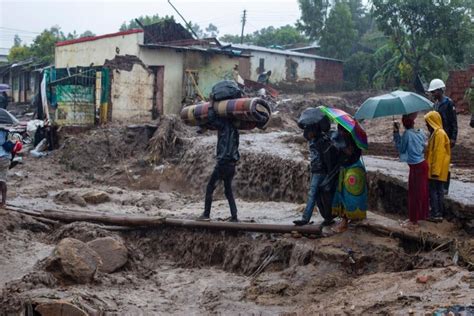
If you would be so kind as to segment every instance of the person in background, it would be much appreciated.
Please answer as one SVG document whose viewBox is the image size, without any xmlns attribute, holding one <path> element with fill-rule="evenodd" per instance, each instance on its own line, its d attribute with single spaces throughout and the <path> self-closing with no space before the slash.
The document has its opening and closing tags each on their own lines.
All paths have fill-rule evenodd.
<svg viewBox="0 0 474 316">
<path fill-rule="evenodd" d="M 428 165 L 425 159 L 424 154 L 426 143 L 426 137 L 422 130 L 415 130 L 414 126 L 417 113 L 402 116 L 402 121 L 405 131 L 402 136 L 400 136 L 398 123 L 394 123 L 393 140 L 400 156 L 400 161 L 405 162 L 409 165 L 408 198 L 408 211 L 409 223 L 414 226 L 418 226 L 418 221 L 427 219 L 429 215 L 429 197 L 428 174 Z"/>
<path fill-rule="evenodd" d="M 4 130 L 5 129 L 0 129 L 0 138 L 1 142 L 0 151 L 0 190 L 2 197 L 0 205 L 0 208 L 4 208 L 6 206 L 7 190 L 7 173 L 9 169 L 11 162 L 11 149 L 7 150 L 4 145 L 8 139 L 8 131 Z"/>
<path fill-rule="evenodd" d="M 449 137 L 443 128 L 441 116 L 437 111 L 431 111 L 424 116 L 429 131 L 431 135 L 429 139 L 427 150 L 425 156 L 426 161 L 429 167 L 429 171 L 428 175 L 429 181 L 430 200 L 431 210 L 430 218 L 434 221 L 442 221 L 444 214 L 444 183 L 448 181 L 448 175 L 451 156 L 451 150 Z"/>
<path fill-rule="evenodd" d="M 433 79 L 430 83 L 428 90 L 432 95 L 435 101 L 434 110 L 440 114 L 442 121 L 442 127 L 448 136 L 450 142 L 450 146 L 453 147 L 455 146 L 458 132 L 458 128 L 457 117 L 455 109 L 455 105 L 453 101 L 448 97 L 444 95 L 445 89 L 445 85 L 443 81 L 439 79 Z"/>
<path fill-rule="evenodd" d="M 368 206 L 367 203 L 367 191 L 366 170 L 364 165 L 361 160 L 362 151 L 357 146 L 351 134 L 338 124 L 338 132 L 337 136 L 334 140 L 336 147 L 340 150 L 339 163 L 342 166 L 339 173 L 339 179 L 332 206 L 333 215 L 338 216 L 343 220 L 333 229 L 336 232 L 342 232 L 346 230 L 348 225 L 348 220 L 358 220 L 365 219 Z"/>
<path fill-rule="evenodd" d="M 5 109 L 7 109 L 8 105 L 8 96 L 6 92 L 5 91 L 1 91 L 3 92 L 0 95 L 0 108 Z"/>
</svg>

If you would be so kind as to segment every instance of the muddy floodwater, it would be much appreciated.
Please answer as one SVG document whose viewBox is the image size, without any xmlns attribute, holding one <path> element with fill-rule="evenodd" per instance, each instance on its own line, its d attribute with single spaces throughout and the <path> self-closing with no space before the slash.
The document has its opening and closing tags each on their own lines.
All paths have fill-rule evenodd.
<svg viewBox="0 0 474 316">
<path fill-rule="evenodd" d="M 157 130 L 147 131 L 147 127 L 112 127 L 62 135 L 62 148 L 41 159 L 27 157 L 24 164 L 9 173 L 9 209 L 0 211 L 0 315 L 31 315 L 47 305 L 67 303 L 86 315 L 258 315 L 369 314 L 419 315 L 450 310 L 474 314 L 474 248 L 467 224 L 470 219 L 459 219 L 473 213 L 473 183 L 461 174 L 466 166 L 453 169 L 453 187 L 457 190 L 449 196 L 448 208 L 452 215 L 450 220 L 439 224 L 422 222 L 418 231 L 403 231 L 398 222 L 406 218 L 406 167 L 388 156 L 366 157 L 365 162 L 370 174 L 371 208 L 365 225 L 353 224 L 345 233 L 335 234 L 325 228 L 318 235 L 261 233 L 166 227 L 147 228 L 105 225 L 83 222 L 66 223 L 28 215 L 14 209 L 35 212 L 54 210 L 63 212 L 193 219 L 202 212 L 204 187 L 212 170 L 215 134 L 197 136 L 194 130 L 182 126 L 178 121 L 163 119 Z M 244 223 L 290 224 L 301 216 L 308 188 L 307 147 L 297 130 L 285 123 L 283 128 L 277 126 L 264 133 L 245 133 L 241 135 L 241 160 L 238 165 L 234 186 L 240 221 Z M 51 269 L 50 259 L 61 241 L 72 238 L 86 244 L 105 236 L 122 242 L 127 252 L 126 263 L 111 273 L 97 270 L 88 282 L 77 282 Z M 223 222 L 230 215 L 223 191 L 220 187 L 216 192 L 211 215 L 212 221 Z M 318 225 L 323 219 L 315 212 L 313 225 Z"/>
</svg>

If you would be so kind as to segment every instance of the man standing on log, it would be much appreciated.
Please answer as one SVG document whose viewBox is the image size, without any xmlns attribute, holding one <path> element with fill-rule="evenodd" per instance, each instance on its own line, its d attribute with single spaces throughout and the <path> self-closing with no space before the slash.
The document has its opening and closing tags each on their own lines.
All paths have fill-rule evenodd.
<svg viewBox="0 0 474 316">
<path fill-rule="evenodd" d="M 228 118 L 219 117 L 213 107 L 213 102 L 223 100 L 228 98 L 215 98 L 218 93 L 211 94 L 211 106 L 209 107 L 208 122 L 206 127 L 217 130 L 216 164 L 212 173 L 206 189 L 204 213 L 196 220 L 209 221 L 213 195 L 215 189 L 219 180 L 223 180 L 224 184 L 224 192 L 229 204 L 231 216 L 229 222 L 238 222 L 237 209 L 232 189 L 232 181 L 235 174 L 236 164 L 240 158 L 239 149 L 239 131 L 234 125 L 232 120 Z M 229 94 L 229 99 L 242 96 L 242 93 L 235 83 L 233 83 L 237 90 L 239 95 L 236 95 L 235 90 Z"/>
</svg>

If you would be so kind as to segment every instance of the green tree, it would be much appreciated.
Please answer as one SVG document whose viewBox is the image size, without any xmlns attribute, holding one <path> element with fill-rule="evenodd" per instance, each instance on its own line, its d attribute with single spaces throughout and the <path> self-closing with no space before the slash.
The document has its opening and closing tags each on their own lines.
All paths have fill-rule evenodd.
<svg viewBox="0 0 474 316">
<path fill-rule="evenodd" d="M 305 36 L 295 27 L 290 25 L 286 25 L 278 28 L 274 28 L 273 26 L 266 27 L 244 36 L 244 43 L 250 43 L 255 45 L 267 47 L 274 46 L 278 46 L 285 47 L 292 46 L 296 44 L 307 44 L 310 40 Z M 240 43 L 240 35 L 233 35 L 227 34 L 219 38 L 221 41 L 229 43 Z"/>
<path fill-rule="evenodd" d="M 164 20 L 173 20 L 174 22 L 174 18 L 175 17 L 166 15 L 165 17 L 160 17 L 159 14 L 156 14 L 151 16 L 147 15 L 138 17 L 137 20 L 139 20 L 144 26 L 160 22 Z M 136 19 L 133 19 L 128 22 L 123 22 L 119 29 L 120 31 L 124 31 L 132 29 L 141 29 L 140 25 L 136 22 Z"/>
<path fill-rule="evenodd" d="M 30 47 L 32 56 L 47 62 L 53 63 L 54 57 L 55 43 L 65 40 L 67 37 L 63 34 L 58 26 L 52 26 L 49 30 L 45 30 L 33 40 L 33 42 Z M 67 35 L 72 39 L 73 34 Z"/>
<path fill-rule="evenodd" d="M 252 38 L 253 44 L 260 46 L 288 46 L 296 44 L 305 44 L 309 42 L 309 39 L 302 34 L 294 27 L 290 25 L 286 25 L 278 28 L 271 27 L 263 28 L 253 33 Z"/>
<path fill-rule="evenodd" d="M 205 28 L 206 36 L 207 37 L 217 37 L 219 33 L 219 31 L 217 27 L 213 24 L 211 23 Z"/>
<path fill-rule="evenodd" d="M 367 31 L 369 31 L 372 23 L 372 19 L 370 14 L 368 14 L 366 7 L 362 4 L 362 0 L 345 0 L 350 9 L 352 19 L 354 26 L 358 32 L 358 38 L 362 37 Z"/>
<path fill-rule="evenodd" d="M 89 30 L 87 30 L 78 36 L 80 37 L 78 38 L 91 37 L 96 36 L 96 34 Z"/>
<path fill-rule="evenodd" d="M 345 59 L 350 55 L 357 36 L 357 32 L 355 29 L 348 4 L 344 2 L 337 2 L 333 9 L 331 11 L 324 27 L 320 41 L 321 51 L 322 54 L 329 57 L 341 59 Z"/>
<path fill-rule="evenodd" d="M 298 0 L 298 3 L 301 15 L 296 24 L 297 28 L 301 31 L 305 33 L 310 39 L 314 40 L 318 40 L 321 36 L 321 31 L 323 30 L 330 6 L 330 1 L 326 0 Z"/>
<path fill-rule="evenodd" d="M 25 45 L 21 46 L 21 45 L 17 46 L 13 46 L 10 50 L 8 55 L 7 58 L 9 62 L 16 62 L 30 58 L 32 56 L 30 48 Z"/>
<path fill-rule="evenodd" d="M 18 47 L 21 46 L 22 41 L 18 34 L 15 34 L 14 37 L 14 47 Z"/>
<path fill-rule="evenodd" d="M 390 39 L 400 59 L 398 64 L 394 63 L 390 66 L 400 69 L 400 64 L 403 62 L 411 66 L 414 81 L 418 75 L 424 75 L 428 78 L 441 77 L 449 65 L 450 60 L 452 65 L 463 62 L 465 58 L 465 44 L 470 42 L 472 37 L 472 12 L 466 6 L 468 2 L 463 0 L 438 1 L 422 0 L 418 1 L 406 0 L 372 0 L 373 6 L 372 13 L 380 28 Z"/>
<path fill-rule="evenodd" d="M 298 0 L 298 3 L 301 15 L 296 24 L 297 28 L 302 31 L 311 39 L 316 40 L 321 37 L 321 32 L 324 27 L 326 19 L 330 6 L 330 1 L 326 0 Z"/>
<path fill-rule="evenodd" d="M 367 89 L 373 87 L 373 79 L 377 71 L 376 59 L 373 54 L 366 53 L 362 52 L 358 52 L 346 60 L 344 64 L 344 75 L 345 87 L 352 90 L 355 89 Z"/>
</svg>

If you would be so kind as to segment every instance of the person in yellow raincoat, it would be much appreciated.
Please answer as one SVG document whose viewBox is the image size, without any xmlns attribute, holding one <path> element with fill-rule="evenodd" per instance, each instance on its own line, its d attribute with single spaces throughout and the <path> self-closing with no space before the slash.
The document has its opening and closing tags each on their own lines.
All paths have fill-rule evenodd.
<svg viewBox="0 0 474 316">
<path fill-rule="evenodd" d="M 429 167 L 429 171 L 428 175 L 429 181 L 430 200 L 431 212 L 430 217 L 435 221 L 442 221 L 444 213 L 444 191 L 443 186 L 446 181 L 448 181 L 448 176 L 451 157 L 451 150 L 449 138 L 443 128 L 441 116 L 437 111 L 431 111 L 424 116 L 429 132 L 430 130 L 431 135 L 428 142 L 427 150 L 425 154 L 425 158 Z"/>
</svg>

